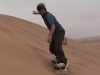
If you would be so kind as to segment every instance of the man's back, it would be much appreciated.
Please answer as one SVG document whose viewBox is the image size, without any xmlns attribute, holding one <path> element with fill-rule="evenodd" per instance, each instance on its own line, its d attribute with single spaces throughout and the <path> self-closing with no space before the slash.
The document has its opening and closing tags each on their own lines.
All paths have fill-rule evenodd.
<svg viewBox="0 0 100 75">
<path fill-rule="evenodd" d="M 51 29 L 51 25 L 50 27 L 51 24 L 55 24 L 56 28 L 55 32 L 56 31 L 64 30 L 63 29 L 63 28 L 57 20 L 54 15 L 53 15 L 49 12 L 45 12 L 47 13 L 43 16 L 42 17 L 46 25 L 49 30 Z"/>
</svg>

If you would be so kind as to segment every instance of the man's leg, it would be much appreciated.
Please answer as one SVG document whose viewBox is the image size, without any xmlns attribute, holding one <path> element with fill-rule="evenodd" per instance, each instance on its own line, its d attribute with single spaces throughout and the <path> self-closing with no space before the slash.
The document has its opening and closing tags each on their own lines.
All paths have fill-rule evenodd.
<svg viewBox="0 0 100 75">
<path fill-rule="evenodd" d="M 52 53 L 50 54 L 55 54 L 54 42 L 52 38 L 52 41 L 49 46 L 49 51 Z"/>
<path fill-rule="evenodd" d="M 57 60 L 57 63 L 63 63 L 65 66 L 67 62 L 67 57 L 66 59 L 62 46 L 62 42 L 64 38 L 65 32 L 66 31 L 63 31 L 55 33 L 53 38 L 54 40 L 55 51 Z M 64 66 L 64 68 L 65 68 L 65 67 Z"/>
<path fill-rule="evenodd" d="M 54 54 L 56 57 L 56 54 L 54 44 L 54 40 L 52 38 L 52 41 L 49 46 L 49 51 L 52 53 L 50 54 Z M 55 58 L 51 61 L 53 64 L 57 64 L 57 59 Z"/>
</svg>

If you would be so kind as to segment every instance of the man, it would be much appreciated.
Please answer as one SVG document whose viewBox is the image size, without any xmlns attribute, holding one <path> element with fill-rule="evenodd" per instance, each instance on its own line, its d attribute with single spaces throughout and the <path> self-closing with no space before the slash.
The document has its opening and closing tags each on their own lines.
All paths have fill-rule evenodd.
<svg viewBox="0 0 100 75">
<path fill-rule="evenodd" d="M 49 12 L 47 10 L 44 4 L 42 3 L 41 3 L 37 5 L 37 11 L 39 12 L 33 11 L 33 14 L 37 15 L 35 14 L 37 14 L 41 15 L 46 25 L 50 32 L 47 39 L 47 42 L 50 43 L 49 49 L 51 53 L 55 55 L 56 57 L 53 61 L 52 59 L 52 63 L 55 64 L 57 65 L 53 67 L 57 70 L 61 70 L 59 69 L 65 70 L 68 65 L 68 63 L 67 59 L 64 54 L 64 52 L 62 48 L 62 42 L 64 39 L 65 31 L 63 27 L 61 26 L 57 20 L 54 15 L 53 15 Z"/>
</svg>

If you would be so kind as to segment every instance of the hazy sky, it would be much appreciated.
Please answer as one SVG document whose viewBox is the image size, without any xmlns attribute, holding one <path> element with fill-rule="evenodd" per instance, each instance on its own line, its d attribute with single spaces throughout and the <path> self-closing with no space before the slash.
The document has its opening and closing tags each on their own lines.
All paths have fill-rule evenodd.
<svg viewBox="0 0 100 75">
<path fill-rule="evenodd" d="M 44 22 L 41 17 L 42 16 L 37 15 L 37 16 L 32 14 L 32 11 L 37 9 L 36 8 L 37 4 L 42 2 L 43 3 L 46 5 L 47 10 L 53 14 L 64 28 L 65 28 L 66 32 L 66 36 L 73 39 L 74 38 L 86 37 L 91 36 L 100 35 L 100 0 L 0 0 L 0 14 L 3 14 L 10 15 L 24 19 L 38 24 L 43 26 L 46 27 Z"/>
</svg>

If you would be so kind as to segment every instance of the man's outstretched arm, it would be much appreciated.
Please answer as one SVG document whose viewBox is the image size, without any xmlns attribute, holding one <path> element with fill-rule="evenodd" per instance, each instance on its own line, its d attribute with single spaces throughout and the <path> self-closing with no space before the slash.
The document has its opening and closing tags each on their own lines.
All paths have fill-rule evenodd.
<svg viewBox="0 0 100 75">
<path fill-rule="evenodd" d="M 34 12 L 32 13 L 36 15 L 37 14 L 41 15 L 40 14 L 40 13 L 35 11 L 31 11 Z"/>
</svg>

